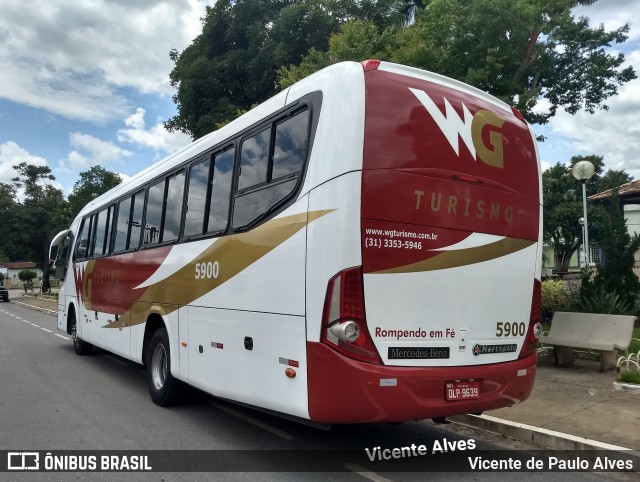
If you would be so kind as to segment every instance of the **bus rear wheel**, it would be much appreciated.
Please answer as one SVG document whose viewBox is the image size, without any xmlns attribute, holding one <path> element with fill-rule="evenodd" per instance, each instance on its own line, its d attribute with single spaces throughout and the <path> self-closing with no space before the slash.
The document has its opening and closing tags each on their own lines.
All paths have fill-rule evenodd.
<svg viewBox="0 0 640 482">
<path fill-rule="evenodd" d="M 149 345 L 147 360 L 147 371 L 148 385 L 150 396 L 153 402 L 160 406 L 166 406 L 175 403 L 178 399 L 181 392 L 181 382 L 172 376 L 170 368 L 171 366 L 171 358 L 168 334 L 165 328 L 159 328 L 152 335 Z"/>
<path fill-rule="evenodd" d="M 72 333 L 74 352 L 78 355 L 85 356 L 91 354 L 92 352 L 93 345 L 80 339 L 77 334 L 77 325 L 74 312 L 69 315 L 73 317 L 72 324 Z"/>
</svg>

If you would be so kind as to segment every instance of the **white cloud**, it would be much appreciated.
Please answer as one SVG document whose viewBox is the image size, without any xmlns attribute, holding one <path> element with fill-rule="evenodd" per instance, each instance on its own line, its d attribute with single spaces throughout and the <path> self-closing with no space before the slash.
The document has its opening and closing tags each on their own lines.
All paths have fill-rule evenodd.
<svg viewBox="0 0 640 482">
<path fill-rule="evenodd" d="M 547 160 L 541 159 L 541 171 L 543 172 L 552 167 L 553 164 Z"/>
<path fill-rule="evenodd" d="M 110 142 L 104 141 L 90 135 L 75 132 L 70 134 L 70 145 L 77 149 L 69 152 L 66 160 L 61 160 L 60 165 L 62 170 L 85 170 L 93 166 L 117 163 L 122 163 L 123 158 L 131 156 L 131 152 L 121 148 Z"/>
<path fill-rule="evenodd" d="M 37 0 L 26 2 L 22 0 L 3 0 L 0 21 L 0 75 L 0 97 L 19 103 L 28 105 L 70 118 L 102 122 L 122 117 L 128 109 L 127 101 L 119 88 L 132 88 L 142 93 L 167 94 L 172 92 L 168 77 L 173 65 L 168 56 L 172 47 L 182 51 L 201 30 L 200 18 L 204 15 L 204 2 L 196 0 L 149 0 L 132 2 L 107 0 L 81 0 L 70 2 L 63 0 Z"/>
<path fill-rule="evenodd" d="M 0 145 L 0 182 L 5 183 L 12 184 L 12 179 L 18 177 L 18 172 L 12 167 L 23 162 L 30 165 L 43 166 L 49 166 L 45 158 L 31 154 L 26 150 L 13 141 L 8 141 Z M 56 188 L 64 191 L 62 184 L 54 180 L 47 180 L 39 184 L 49 184 Z M 24 187 L 17 189 L 16 196 L 21 203 L 25 197 Z"/>
<path fill-rule="evenodd" d="M 140 146 L 151 148 L 157 151 L 162 151 L 166 153 L 171 153 L 184 146 L 192 142 L 191 138 L 186 134 L 179 132 L 174 133 L 168 132 L 160 121 L 147 130 L 145 120 L 145 109 L 139 107 L 134 114 L 125 119 L 124 124 L 130 128 L 119 130 L 117 134 L 118 140 L 122 142 L 126 142 Z"/>
<path fill-rule="evenodd" d="M 628 42 L 632 42 L 640 38 L 640 29 L 638 23 L 640 16 L 640 3 L 636 0 L 608 0 L 604 1 L 596 1 L 593 5 L 575 7 L 571 12 L 576 16 L 584 16 L 589 18 L 591 27 L 603 24 L 606 30 L 612 30 L 620 27 L 627 23 L 630 24 L 629 38 Z"/>
<path fill-rule="evenodd" d="M 47 166 L 47 160 L 41 157 L 33 155 L 13 141 L 9 141 L 4 143 L 0 144 L 0 182 L 7 183 L 11 183 L 12 179 L 18 176 L 18 174 L 13 167 L 23 162 L 34 165 L 41 166 Z"/>
<path fill-rule="evenodd" d="M 573 116 L 563 111 L 559 111 L 546 127 L 549 152 L 563 152 L 568 154 L 567 159 L 553 159 L 554 163 L 558 161 L 567 162 L 572 155 L 603 155 L 606 168 L 617 169 L 624 169 L 634 177 L 640 177 L 640 79 L 636 79 L 618 88 L 618 94 L 606 100 L 605 104 L 609 106 L 609 110 L 598 110 L 593 115 L 582 111 Z M 630 25 L 629 39 L 624 43 L 613 47 L 625 54 L 625 67 L 629 65 L 640 75 L 640 16 L 640 3 L 636 0 L 611 0 L 573 9 L 574 14 L 589 17 L 591 26 L 596 26 L 602 23 L 608 31 L 626 23 Z"/>
<path fill-rule="evenodd" d="M 604 156 L 605 168 L 624 169 L 636 178 L 640 173 L 640 79 L 635 79 L 619 89 L 619 95 L 608 100 L 609 110 L 601 110 L 592 115 L 581 111 L 573 117 L 565 112 L 559 112 L 550 123 L 554 141 L 563 144 L 566 149 L 574 155 L 588 155 L 592 154 Z"/>
</svg>

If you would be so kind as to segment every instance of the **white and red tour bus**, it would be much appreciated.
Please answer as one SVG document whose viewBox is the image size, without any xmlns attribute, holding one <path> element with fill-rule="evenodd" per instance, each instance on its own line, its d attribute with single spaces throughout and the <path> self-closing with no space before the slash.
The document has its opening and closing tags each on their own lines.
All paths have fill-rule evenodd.
<svg viewBox="0 0 640 482">
<path fill-rule="evenodd" d="M 150 167 L 85 206 L 69 228 L 55 236 L 51 249 L 62 284 L 59 296 L 58 329 L 73 336 L 75 352 L 85 356 L 95 346 L 146 366 L 151 399 L 161 406 L 175 401 L 185 383 L 219 397 L 320 424 L 404 421 L 480 412 L 519 403 L 529 396 L 534 381 L 540 305 L 541 229 L 541 178 L 536 142 L 521 113 L 486 93 L 446 77 L 413 68 L 372 60 L 337 64 L 309 76 L 234 121 Z"/>
</svg>

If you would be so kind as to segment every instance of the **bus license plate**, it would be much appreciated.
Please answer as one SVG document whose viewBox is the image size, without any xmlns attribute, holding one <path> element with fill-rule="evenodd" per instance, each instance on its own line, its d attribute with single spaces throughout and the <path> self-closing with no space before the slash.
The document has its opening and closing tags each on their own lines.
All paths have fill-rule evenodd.
<svg viewBox="0 0 640 482">
<path fill-rule="evenodd" d="M 446 400 L 452 400 L 473 399 L 479 397 L 480 385 L 480 381 L 470 381 L 468 382 L 450 382 L 446 383 Z"/>
</svg>

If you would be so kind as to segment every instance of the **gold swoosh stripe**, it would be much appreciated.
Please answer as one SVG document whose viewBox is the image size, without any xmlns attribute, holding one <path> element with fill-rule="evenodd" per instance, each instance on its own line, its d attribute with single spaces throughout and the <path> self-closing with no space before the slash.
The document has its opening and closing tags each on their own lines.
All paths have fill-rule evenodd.
<svg viewBox="0 0 640 482">
<path fill-rule="evenodd" d="M 434 257 L 407 265 L 374 272 L 370 274 L 410 273 L 437 270 L 469 265 L 478 263 L 501 257 L 522 250 L 536 243 L 535 241 L 511 238 L 505 238 L 499 241 L 486 245 L 458 250 L 450 251 L 446 251 Z"/>
<path fill-rule="evenodd" d="M 251 231 L 218 239 L 217 241 L 178 271 L 167 278 L 147 288 L 143 295 L 133 304 L 130 310 L 122 315 L 123 320 L 130 316 L 130 326 L 145 323 L 150 310 L 155 311 L 164 316 L 174 311 L 180 306 L 186 305 L 218 287 L 264 256 L 313 221 L 333 211 L 334 210 L 320 210 L 288 216 L 271 220 Z M 195 266 L 199 263 L 211 263 L 215 261 L 219 262 L 219 274 L 217 278 L 195 279 Z M 114 328 L 113 324 L 102 326 L 106 328 Z"/>
</svg>

